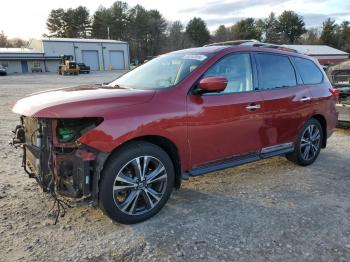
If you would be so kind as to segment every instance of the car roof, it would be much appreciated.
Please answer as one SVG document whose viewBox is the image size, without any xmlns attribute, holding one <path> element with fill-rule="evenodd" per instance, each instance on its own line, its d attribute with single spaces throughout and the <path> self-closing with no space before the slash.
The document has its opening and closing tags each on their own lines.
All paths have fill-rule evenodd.
<svg viewBox="0 0 350 262">
<path fill-rule="evenodd" d="M 174 54 L 191 53 L 208 53 L 215 54 L 227 49 L 236 50 L 264 51 L 273 52 L 276 50 L 278 54 L 281 51 L 295 54 L 297 51 L 291 48 L 284 46 L 266 43 L 262 43 L 257 41 L 255 42 L 241 42 L 244 40 L 238 40 L 236 41 L 231 41 L 219 43 L 215 43 L 211 44 L 201 47 L 199 47 L 184 49 L 172 52 L 170 52 Z M 238 44 L 231 45 L 230 42 L 237 43 L 238 41 Z"/>
<path fill-rule="evenodd" d="M 222 52 L 239 51 L 244 51 L 248 52 L 250 51 L 272 53 L 284 55 L 290 55 L 308 59 L 314 61 L 318 61 L 312 57 L 303 54 L 291 48 L 287 47 L 283 45 L 279 45 L 267 43 L 263 43 L 255 40 L 247 40 L 247 42 L 243 42 L 246 40 L 236 40 L 238 41 L 233 41 L 219 43 L 215 43 L 201 47 L 192 48 L 175 51 L 170 54 L 188 54 L 192 53 L 205 54 L 209 54 L 214 55 Z M 229 44 L 232 42 L 235 44 Z"/>
<path fill-rule="evenodd" d="M 184 49 L 172 52 L 170 52 L 174 54 L 191 53 L 217 53 L 222 50 L 227 49 L 227 46 L 205 46 L 203 47 L 199 47 Z"/>
</svg>

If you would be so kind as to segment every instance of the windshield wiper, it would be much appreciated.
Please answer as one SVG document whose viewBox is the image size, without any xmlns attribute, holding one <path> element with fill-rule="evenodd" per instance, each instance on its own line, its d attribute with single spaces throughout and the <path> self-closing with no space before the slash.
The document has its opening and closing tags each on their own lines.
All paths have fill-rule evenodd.
<svg viewBox="0 0 350 262">
<path fill-rule="evenodd" d="M 131 89 L 126 87 L 125 87 L 115 84 L 117 85 L 102 85 L 102 88 L 109 89 Z"/>
<path fill-rule="evenodd" d="M 121 86 L 117 84 L 112 86 L 115 88 L 122 89 L 129 89 L 129 88 Z"/>
</svg>

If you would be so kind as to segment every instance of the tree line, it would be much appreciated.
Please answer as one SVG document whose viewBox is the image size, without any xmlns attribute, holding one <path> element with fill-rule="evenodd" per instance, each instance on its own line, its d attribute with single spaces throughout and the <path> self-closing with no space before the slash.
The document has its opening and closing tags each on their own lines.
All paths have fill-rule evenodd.
<svg viewBox="0 0 350 262">
<path fill-rule="evenodd" d="M 22 39 L 18 38 L 8 38 L 6 34 L 2 31 L 0 33 L 0 48 L 20 48 L 25 47 L 28 43 L 28 42 Z"/>
<path fill-rule="evenodd" d="M 256 39 L 260 41 L 277 44 L 325 44 L 345 51 L 350 53 L 350 21 L 344 21 L 338 25 L 335 21 L 330 18 L 327 18 L 320 27 L 305 28 L 305 24 L 303 17 L 292 11 L 285 11 L 278 17 L 272 12 L 266 19 L 257 19 L 249 18 L 241 20 L 229 27 L 222 25 L 217 29 L 212 37 L 215 42 L 243 39 Z"/>
<path fill-rule="evenodd" d="M 267 18 L 261 19 L 248 18 L 238 21 L 230 26 L 220 25 L 211 35 L 205 22 L 200 17 L 194 17 L 185 25 L 179 21 L 167 21 L 159 11 L 154 9 L 148 10 L 141 5 L 131 6 L 121 1 L 116 1 L 109 7 L 100 6 L 92 15 L 85 6 L 65 9 L 60 8 L 51 10 L 46 23 L 48 31 L 47 37 L 80 38 L 90 38 L 109 39 L 127 41 L 130 45 L 130 49 L 132 60 L 144 60 L 162 53 L 180 49 L 204 45 L 208 43 L 244 39 L 255 39 L 260 41 L 278 44 L 326 44 L 345 51 L 350 52 L 350 21 L 345 21 L 340 24 L 329 18 L 318 27 L 306 29 L 303 17 L 292 11 L 285 11 L 277 17 L 273 12 Z M 0 46 L 9 45 L 8 41 L 3 41 L 4 34 L 0 35 Z"/>
</svg>

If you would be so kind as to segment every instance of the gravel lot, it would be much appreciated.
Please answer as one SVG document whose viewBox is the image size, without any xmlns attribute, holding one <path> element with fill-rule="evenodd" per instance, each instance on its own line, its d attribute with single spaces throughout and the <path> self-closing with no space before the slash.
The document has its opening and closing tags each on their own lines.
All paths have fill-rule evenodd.
<svg viewBox="0 0 350 262">
<path fill-rule="evenodd" d="M 40 190 L 34 180 L 27 178 L 21 167 L 21 152 L 8 146 L 11 135 L 10 131 L 16 126 L 18 117 L 10 110 L 15 101 L 27 94 L 42 90 L 87 83 L 101 83 L 114 79 L 118 72 L 64 77 L 52 74 L 28 75 L 14 75 L 0 78 L 0 261 L 114 261 L 118 260 L 141 261 L 197 261 L 201 260 L 212 261 L 350 261 L 350 130 L 338 129 L 329 141 L 327 149 L 322 151 L 317 161 L 311 166 L 303 168 L 288 162 L 283 156 L 195 178 L 183 183 L 183 188 L 175 192 L 163 210 L 155 217 L 143 223 L 130 226 L 113 223 L 98 209 L 77 203 L 57 225 L 53 225 L 53 217 L 48 213 L 54 201 Z"/>
</svg>

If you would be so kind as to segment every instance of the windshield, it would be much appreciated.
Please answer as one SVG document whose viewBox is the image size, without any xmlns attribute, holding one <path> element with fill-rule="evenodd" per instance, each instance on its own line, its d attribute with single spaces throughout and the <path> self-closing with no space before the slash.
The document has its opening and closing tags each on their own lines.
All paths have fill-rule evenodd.
<svg viewBox="0 0 350 262">
<path fill-rule="evenodd" d="M 116 86 L 137 89 L 162 89 L 171 87 L 179 83 L 204 62 L 209 57 L 205 54 L 200 54 L 173 54 L 163 55 L 154 59 L 135 69 L 126 74 L 109 84 L 109 86 Z"/>
</svg>

